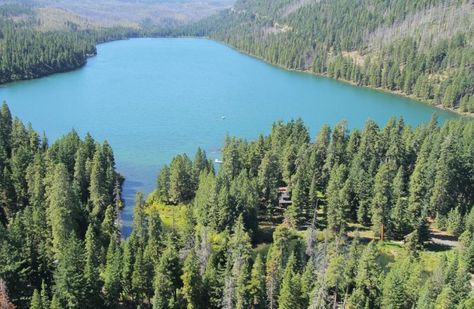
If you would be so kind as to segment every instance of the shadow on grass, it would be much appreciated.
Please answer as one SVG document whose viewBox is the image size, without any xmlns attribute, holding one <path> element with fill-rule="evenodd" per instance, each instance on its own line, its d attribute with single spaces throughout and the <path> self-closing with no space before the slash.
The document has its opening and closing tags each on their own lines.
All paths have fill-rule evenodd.
<svg viewBox="0 0 474 309">
<path fill-rule="evenodd" d="M 427 245 L 426 243 L 425 249 L 429 251 L 436 252 L 443 252 L 451 250 L 453 248 L 450 246 L 441 244 L 430 242 Z"/>
</svg>

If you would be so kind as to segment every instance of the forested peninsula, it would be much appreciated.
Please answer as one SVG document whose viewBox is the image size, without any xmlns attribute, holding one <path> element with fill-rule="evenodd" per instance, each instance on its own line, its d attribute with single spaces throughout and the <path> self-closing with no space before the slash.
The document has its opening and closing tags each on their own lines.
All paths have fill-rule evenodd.
<svg viewBox="0 0 474 309">
<path fill-rule="evenodd" d="M 440 126 L 434 116 L 431 122 L 415 128 L 394 117 L 382 127 L 369 120 L 363 129 L 349 131 L 345 121 L 333 127 L 323 126 L 313 138 L 301 120 L 274 123 L 269 135 L 250 141 L 234 137 L 226 137 L 219 163 L 209 160 L 205 151 L 198 149 L 193 159 L 184 154 L 176 156 L 158 175 L 156 190 L 146 198 L 140 193 L 136 194 L 131 235 L 125 239 L 120 235 L 123 178 L 116 170 L 112 147 L 105 141 L 100 143 L 87 133 L 82 139 L 74 130 L 52 143 L 13 116 L 5 103 L 0 110 L 0 285 L 0 303 L 3 308 L 269 308 L 474 308 L 472 274 L 474 270 L 474 121 L 452 120 Z"/>
<path fill-rule="evenodd" d="M 13 4 L 0 5 L 0 84 L 21 80 L 37 78 L 55 73 L 73 70 L 83 66 L 89 57 L 96 55 L 96 44 L 113 40 L 122 39 L 141 35 L 139 30 L 125 27 L 100 27 L 86 28 L 69 21 L 65 22 L 64 29 L 57 29 L 46 27 L 39 21 L 34 10 L 30 6 Z"/>
<path fill-rule="evenodd" d="M 353 0 L 237 0 L 233 8 L 182 29 L 167 31 L 171 35 L 205 36 L 223 42 L 244 52 L 285 68 L 310 72 L 350 82 L 356 85 L 379 89 L 411 97 L 439 107 L 469 114 L 474 113 L 474 8 L 471 0 L 395 0 L 389 1 Z"/>
</svg>

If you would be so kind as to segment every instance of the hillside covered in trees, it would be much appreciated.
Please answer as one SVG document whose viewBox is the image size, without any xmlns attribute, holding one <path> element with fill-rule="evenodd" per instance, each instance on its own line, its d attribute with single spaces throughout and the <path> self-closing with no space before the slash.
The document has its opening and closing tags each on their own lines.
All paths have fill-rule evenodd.
<svg viewBox="0 0 474 309">
<path fill-rule="evenodd" d="M 30 6 L 13 4 L 0 5 L 0 84 L 18 80 L 37 78 L 54 73 L 72 70 L 86 64 L 87 58 L 96 54 L 95 44 L 107 41 L 126 38 L 139 35 L 140 32 L 136 29 L 118 26 L 114 27 L 91 27 L 64 20 L 60 27 L 56 26 L 45 26 L 39 18 L 36 11 Z"/>
<path fill-rule="evenodd" d="M 158 174 L 156 190 L 146 199 L 139 192 L 136 197 L 132 234 L 126 239 L 121 238 L 119 216 L 123 178 L 115 170 L 113 151 L 107 142 L 99 143 L 87 134 L 83 139 L 74 131 L 52 143 L 11 115 L 8 106 L 3 104 L 0 115 L 0 305 L 22 308 L 281 308 L 473 308 L 474 294 L 470 282 L 474 266 L 474 144 L 474 122 L 458 120 L 438 126 L 436 119 L 415 129 L 393 118 L 382 128 L 370 120 L 362 130 L 348 132 L 346 123 L 323 127 L 314 139 L 300 120 L 275 123 L 270 134 L 251 141 L 228 136 L 222 150 L 222 164 L 216 167 L 199 148 L 193 160 L 186 155 L 178 155 Z M 460 238 L 456 248 L 433 245 L 429 229 L 433 227 Z M 282 187 L 290 194 L 292 204 L 283 206 L 280 200 Z"/>
<path fill-rule="evenodd" d="M 226 43 L 240 50 L 264 59 L 269 62 L 290 69 L 303 70 L 351 82 L 357 85 L 373 87 L 410 96 L 436 105 L 466 113 L 474 113 L 474 8 L 471 0 L 390 0 L 384 1 L 356 0 L 238 0 L 233 8 L 172 34 L 207 36 Z"/>
</svg>

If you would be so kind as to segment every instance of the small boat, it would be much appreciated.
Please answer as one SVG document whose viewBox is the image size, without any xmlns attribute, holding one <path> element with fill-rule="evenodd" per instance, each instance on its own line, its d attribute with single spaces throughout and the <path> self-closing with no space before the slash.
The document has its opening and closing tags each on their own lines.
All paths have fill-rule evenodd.
<svg viewBox="0 0 474 309">
<path fill-rule="evenodd" d="M 224 120 L 226 119 L 226 116 L 221 116 L 221 119 Z"/>
<path fill-rule="evenodd" d="M 222 164 L 222 160 L 217 159 L 216 158 L 214 162 L 217 164 Z"/>
</svg>

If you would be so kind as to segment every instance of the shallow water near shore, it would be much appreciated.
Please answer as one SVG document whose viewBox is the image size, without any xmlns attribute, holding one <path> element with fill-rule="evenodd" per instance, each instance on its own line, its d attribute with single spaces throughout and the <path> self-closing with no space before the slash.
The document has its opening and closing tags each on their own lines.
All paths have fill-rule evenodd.
<svg viewBox="0 0 474 309">
<path fill-rule="evenodd" d="M 393 116 L 403 116 L 406 122 L 414 126 L 430 119 L 435 112 L 441 122 L 458 116 L 403 97 L 358 87 L 321 77 L 280 69 L 238 52 L 214 41 L 203 39 L 133 39 L 98 45 L 98 56 L 89 59 L 84 67 L 75 71 L 53 75 L 35 80 L 12 83 L 0 87 L 0 100 L 7 101 L 13 114 L 26 122 L 31 122 L 37 131 L 45 131 L 51 142 L 73 128 L 83 135 L 88 131 L 99 141 L 107 139 L 113 147 L 118 169 L 126 177 L 124 196 L 127 205 L 123 213 L 123 235 L 129 235 L 134 193 L 139 190 L 148 193 L 153 190 L 157 173 L 160 167 L 171 160 L 174 155 L 185 152 L 192 156 L 198 146 L 205 150 L 211 158 L 218 158 L 219 149 L 226 134 L 253 139 L 270 131 L 273 122 L 301 117 L 310 129 L 313 138 L 323 123 L 333 125 L 342 120 L 347 120 L 350 128 L 361 128 L 368 118 L 382 125 Z"/>
</svg>

